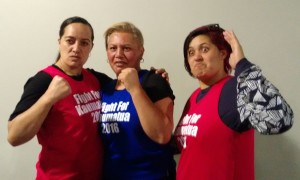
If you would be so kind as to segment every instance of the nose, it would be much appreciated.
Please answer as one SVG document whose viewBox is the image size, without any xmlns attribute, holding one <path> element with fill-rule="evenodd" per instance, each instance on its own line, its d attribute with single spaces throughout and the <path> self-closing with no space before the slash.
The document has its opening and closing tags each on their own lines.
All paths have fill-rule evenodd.
<svg viewBox="0 0 300 180">
<path fill-rule="evenodd" d="M 77 54 L 79 52 L 80 48 L 80 43 L 76 41 L 73 45 L 72 51 Z"/>
<path fill-rule="evenodd" d="M 117 48 L 116 52 L 116 56 L 119 57 L 124 55 L 124 52 L 122 48 Z"/>
<path fill-rule="evenodd" d="M 202 53 L 199 51 L 195 51 L 194 59 L 195 61 L 199 61 L 203 60 Z"/>
</svg>

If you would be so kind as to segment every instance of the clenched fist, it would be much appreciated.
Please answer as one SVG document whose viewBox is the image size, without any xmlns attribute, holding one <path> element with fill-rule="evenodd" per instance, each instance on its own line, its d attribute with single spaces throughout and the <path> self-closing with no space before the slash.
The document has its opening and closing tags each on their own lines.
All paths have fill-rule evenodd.
<svg viewBox="0 0 300 180">
<path fill-rule="evenodd" d="M 65 97 L 71 93 L 71 88 L 68 82 L 63 78 L 59 76 L 55 76 L 52 80 L 45 94 L 46 94 L 49 99 L 50 99 L 52 103 L 54 103 Z"/>
</svg>

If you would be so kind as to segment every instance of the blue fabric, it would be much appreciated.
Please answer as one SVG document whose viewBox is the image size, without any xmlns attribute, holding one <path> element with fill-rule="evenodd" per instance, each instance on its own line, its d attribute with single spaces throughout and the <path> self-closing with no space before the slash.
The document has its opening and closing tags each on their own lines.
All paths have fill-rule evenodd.
<svg viewBox="0 0 300 180">
<path fill-rule="evenodd" d="M 116 80 L 111 83 L 102 89 L 101 93 L 102 99 L 101 122 L 100 131 L 102 136 L 105 149 L 104 162 L 104 179 L 162 179 L 168 175 L 168 170 L 175 167 L 175 163 L 169 144 L 165 145 L 158 144 L 150 139 L 144 132 L 141 125 L 135 108 L 130 95 L 126 89 L 122 90 L 115 90 Z M 141 82 L 142 77 L 149 71 L 143 70 L 139 72 L 139 76 Z"/>
</svg>

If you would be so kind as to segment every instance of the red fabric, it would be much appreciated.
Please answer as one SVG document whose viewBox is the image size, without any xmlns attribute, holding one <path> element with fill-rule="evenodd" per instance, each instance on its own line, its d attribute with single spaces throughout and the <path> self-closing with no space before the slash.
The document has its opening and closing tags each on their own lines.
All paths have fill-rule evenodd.
<svg viewBox="0 0 300 180">
<path fill-rule="evenodd" d="M 254 180 L 254 134 L 252 130 L 240 134 L 230 129 L 223 123 L 218 114 L 218 103 L 221 91 L 224 84 L 229 78 L 225 78 L 217 84 L 213 85 L 207 94 L 196 104 L 196 98 L 201 90 L 199 89 L 194 91 L 187 103 L 182 116 L 175 132 L 175 136 L 179 146 L 182 150 L 178 165 L 177 174 L 177 180 L 191 180 L 195 179 L 208 180 Z"/>
<path fill-rule="evenodd" d="M 84 79 L 81 81 L 76 81 L 50 65 L 49 67 L 43 70 L 52 76 L 59 75 L 66 79 L 72 88 L 72 94 L 61 100 L 54 105 L 48 115 L 42 127 L 37 135 L 39 142 L 42 146 L 38 161 L 36 166 L 37 170 L 37 179 L 80 179 L 99 180 L 102 176 L 102 171 L 103 149 L 101 139 L 98 133 L 97 126 L 97 122 L 100 114 L 100 99 L 99 92 L 100 86 L 98 80 L 91 74 L 87 70 L 82 71 Z"/>
</svg>

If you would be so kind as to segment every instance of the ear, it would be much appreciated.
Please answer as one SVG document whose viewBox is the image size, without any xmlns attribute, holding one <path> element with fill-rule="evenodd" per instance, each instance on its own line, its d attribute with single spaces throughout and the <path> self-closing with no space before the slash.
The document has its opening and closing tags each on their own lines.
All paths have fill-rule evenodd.
<svg viewBox="0 0 300 180">
<path fill-rule="evenodd" d="M 92 44 L 91 51 L 93 49 L 94 45 L 93 41 Z"/>
<path fill-rule="evenodd" d="M 60 37 L 58 40 L 58 44 L 60 45 L 61 41 Z"/>
<path fill-rule="evenodd" d="M 142 58 L 145 50 L 143 46 L 140 48 L 141 53 L 140 51 L 141 55 Z"/>
<path fill-rule="evenodd" d="M 221 49 L 220 54 L 222 58 L 223 61 L 227 56 L 228 54 L 226 50 L 222 50 Z"/>
</svg>

